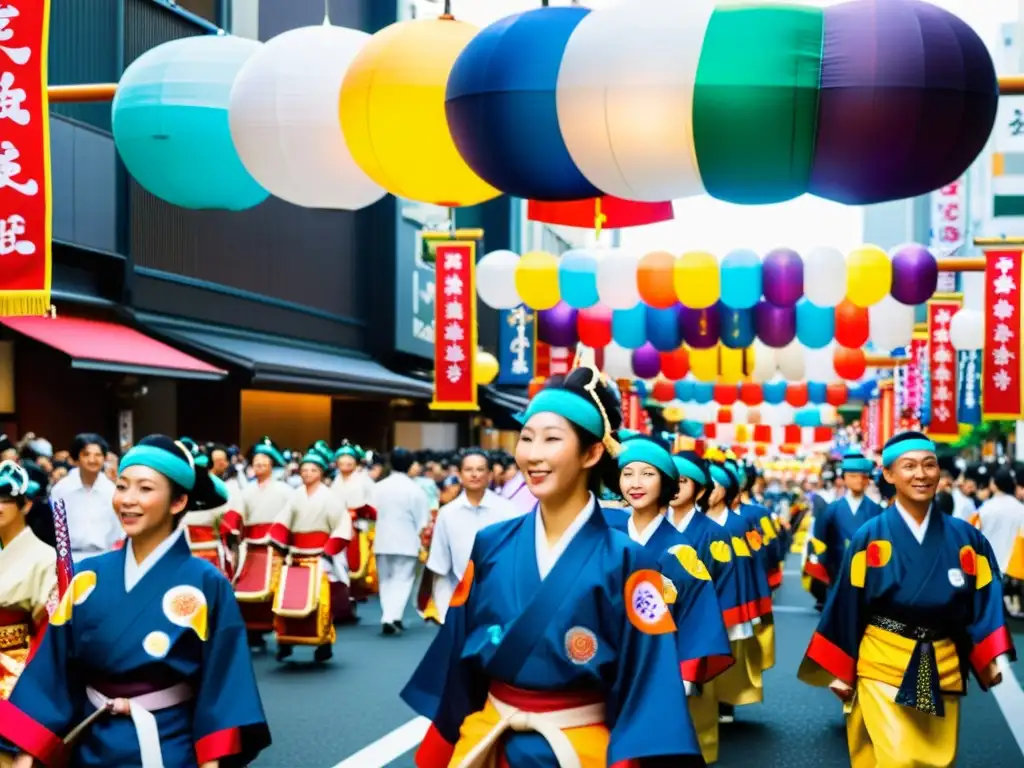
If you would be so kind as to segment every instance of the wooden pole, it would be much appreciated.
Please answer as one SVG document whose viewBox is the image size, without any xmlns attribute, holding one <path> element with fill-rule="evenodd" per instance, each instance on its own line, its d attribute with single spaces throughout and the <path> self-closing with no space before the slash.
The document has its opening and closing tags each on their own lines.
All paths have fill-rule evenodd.
<svg viewBox="0 0 1024 768">
<path fill-rule="evenodd" d="M 48 87 L 48 98 L 51 103 L 65 103 L 74 102 L 78 103 L 93 102 L 111 102 L 117 89 L 117 83 L 107 83 L 105 84 L 60 85 Z"/>
</svg>

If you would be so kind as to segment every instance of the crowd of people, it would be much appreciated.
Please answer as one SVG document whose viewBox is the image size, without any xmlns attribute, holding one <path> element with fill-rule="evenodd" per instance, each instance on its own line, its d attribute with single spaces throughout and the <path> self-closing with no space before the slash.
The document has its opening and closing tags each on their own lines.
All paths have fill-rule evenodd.
<svg viewBox="0 0 1024 768">
<path fill-rule="evenodd" d="M 472 448 L 451 452 L 392 450 L 388 455 L 319 440 L 303 451 L 282 450 L 268 437 L 245 449 L 153 435 L 116 457 L 100 434 L 80 434 L 64 452 L 35 436 L 0 442 L 0 763 L 52 765 L 71 755 L 75 765 L 244 765 L 271 741 L 248 652 L 265 652 L 269 636 L 282 663 L 306 647 L 317 664 L 330 660 L 340 626 L 359 621 L 360 604 L 378 594 L 382 635 L 401 636 L 411 606 L 441 628 L 401 696 L 432 724 L 416 758 L 419 766 L 703 765 L 717 760 L 721 727 L 764 699 L 764 672 L 775 664 L 773 596 L 782 582 L 787 551 L 802 553 L 804 581 L 823 613 L 798 674 L 806 683 L 829 687 L 844 704 L 853 766 L 951 766 L 956 753 L 960 697 L 971 669 L 984 689 L 1001 681 L 1000 657 L 1014 654 L 1005 616 L 1020 611 L 1019 580 L 1024 578 L 1024 473 L 1012 464 L 970 465 L 940 459 L 933 443 L 918 432 L 899 433 L 876 458 L 852 447 L 838 463 L 794 476 L 765 472 L 718 448 L 674 452 L 658 438 L 621 429 L 620 403 L 597 371 L 584 367 L 552 380 L 529 403 L 514 456 Z"/>
</svg>

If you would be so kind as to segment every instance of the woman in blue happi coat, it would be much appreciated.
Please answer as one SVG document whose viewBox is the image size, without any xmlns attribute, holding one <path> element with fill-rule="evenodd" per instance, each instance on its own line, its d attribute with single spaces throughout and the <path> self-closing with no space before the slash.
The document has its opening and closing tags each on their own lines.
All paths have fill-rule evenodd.
<svg viewBox="0 0 1024 768">
<path fill-rule="evenodd" d="M 610 525 L 595 500 L 602 484 L 614 488 L 618 474 L 614 431 L 621 423 L 619 403 L 594 368 L 579 368 L 564 378 L 555 378 L 528 404 L 514 457 L 539 505 L 531 513 L 484 528 L 477 534 L 471 558 L 445 622 L 402 694 L 404 701 L 432 723 L 415 759 L 420 768 L 492 765 L 529 768 L 704 765 L 688 712 L 676 644 L 676 627 L 671 604 L 674 588 L 659 571 L 657 558 Z"/>
<path fill-rule="evenodd" d="M 220 768 L 247 765 L 271 742 L 248 650 L 246 632 L 230 583 L 210 562 L 192 556 L 180 522 L 188 510 L 221 506 L 227 499 L 227 490 L 217 478 L 195 465 L 193 455 L 179 442 L 158 434 L 146 438 L 126 453 L 120 464 L 113 505 L 128 537 L 125 548 L 83 562 L 51 616 L 49 627 L 31 664 L 27 666 L 9 701 L 0 703 L 0 737 L 18 750 L 15 768 L 68 763 L 75 766 L 141 766 L 145 768 Z"/>
</svg>

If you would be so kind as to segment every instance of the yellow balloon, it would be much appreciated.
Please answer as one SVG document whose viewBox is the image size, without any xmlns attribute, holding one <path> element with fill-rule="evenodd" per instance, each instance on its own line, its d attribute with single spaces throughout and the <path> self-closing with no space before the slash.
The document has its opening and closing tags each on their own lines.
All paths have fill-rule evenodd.
<svg viewBox="0 0 1024 768">
<path fill-rule="evenodd" d="M 420 19 L 394 23 L 375 34 L 352 62 L 343 81 L 340 97 L 340 117 L 343 134 L 354 161 L 373 180 L 394 195 L 411 200 L 450 207 L 471 206 L 496 197 L 501 193 L 478 177 L 459 155 L 448 127 L 445 110 L 445 94 L 449 73 L 458 55 L 479 30 L 476 26 L 451 19 Z"/>
<path fill-rule="evenodd" d="M 662 410 L 662 416 L 667 422 L 676 423 L 683 421 L 685 417 L 685 413 L 684 409 L 676 406 L 668 406 Z"/>
<path fill-rule="evenodd" d="M 685 252 L 674 264 L 674 285 L 677 296 L 682 305 L 694 309 L 710 308 L 720 298 L 720 273 L 718 261 L 714 255 L 706 252 Z"/>
<path fill-rule="evenodd" d="M 859 307 L 869 307 L 879 302 L 890 292 L 892 279 L 892 267 L 890 258 L 884 250 L 876 246 L 863 245 L 846 256 L 847 274 L 847 297 L 851 303 Z"/>
<path fill-rule="evenodd" d="M 709 349 L 699 349 L 689 348 L 689 355 L 690 371 L 699 382 L 716 382 L 718 378 L 719 347 L 717 345 Z"/>
<path fill-rule="evenodd" d="M 720 372 L 719 383 L 726 384 L 739 384 L 747 378 L 747 371 L 752 370 L 752 349 L 732 349 L 721 345 L 720 366 Z"/>
<path fill-rule="evenodd" d="M 478 385 L 487 385 L 493 382 L 499 372 L 499 362 L 494 356 L 488 352 L 479 349 L 475 357 L 475 378 Z"/>
<path fill-rule="evenodd" d="M 516 288 L 523 303 L 531 309 L 540 310 L 550 309 L 559 303 L 560 297 L 558 274 L 558 258 L 551 254 L 541 251 L 534 251 L 525 254 L 521 257 L 516 268 L 515 277 Z"/>
</svg>

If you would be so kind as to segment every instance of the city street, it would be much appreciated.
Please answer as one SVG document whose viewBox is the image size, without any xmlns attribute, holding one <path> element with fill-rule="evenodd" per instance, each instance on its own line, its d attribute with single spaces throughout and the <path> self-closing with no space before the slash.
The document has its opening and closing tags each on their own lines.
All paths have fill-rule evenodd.
<svg viewBox="0 0 1024 768">
<path fill-rule="evenodd" d="M 436 630 L 408 617 L 408 631 L 401 637 L 381 637 L 376 603 L 360 606 L 362 621 L 359 626 L 339 628 L 334 661 L 322 667 L 300 663 L 277 665 L 271 653 L 254 660 L 275 744 L 254 764 L 260 768 L 373 768 L 386 765 L 396 768 L 411 768 L 413 749 L 427 727 L 397 696 Z M 830 692 L 810 688 L 796 680 L 796 668 L 817 620 L 810 596 L 800 589 L 796 560 L 791 557 L 784 585 L 776 598 L 777 666 L 766 674 L 765 704 L 739 710 L 736 723 L 723 728 L 719 766 L 726 768 L 815 768 L 848 765 L 841 708 Z M 960 763 L 967 767 L 1024 765 L 1024 697 L 1019 680 L 1024 679 L 1024 663 L 1017 661 L 1015 676 L 1008 676 L 996 694 L 982 694 L 973 680 L 963 711 Z M 1024 649 L 1024 626 L 1015 626 L 1016 647 Z M 1015 723 L 1016 739 L 1007 722 Z"/>
</svg>

